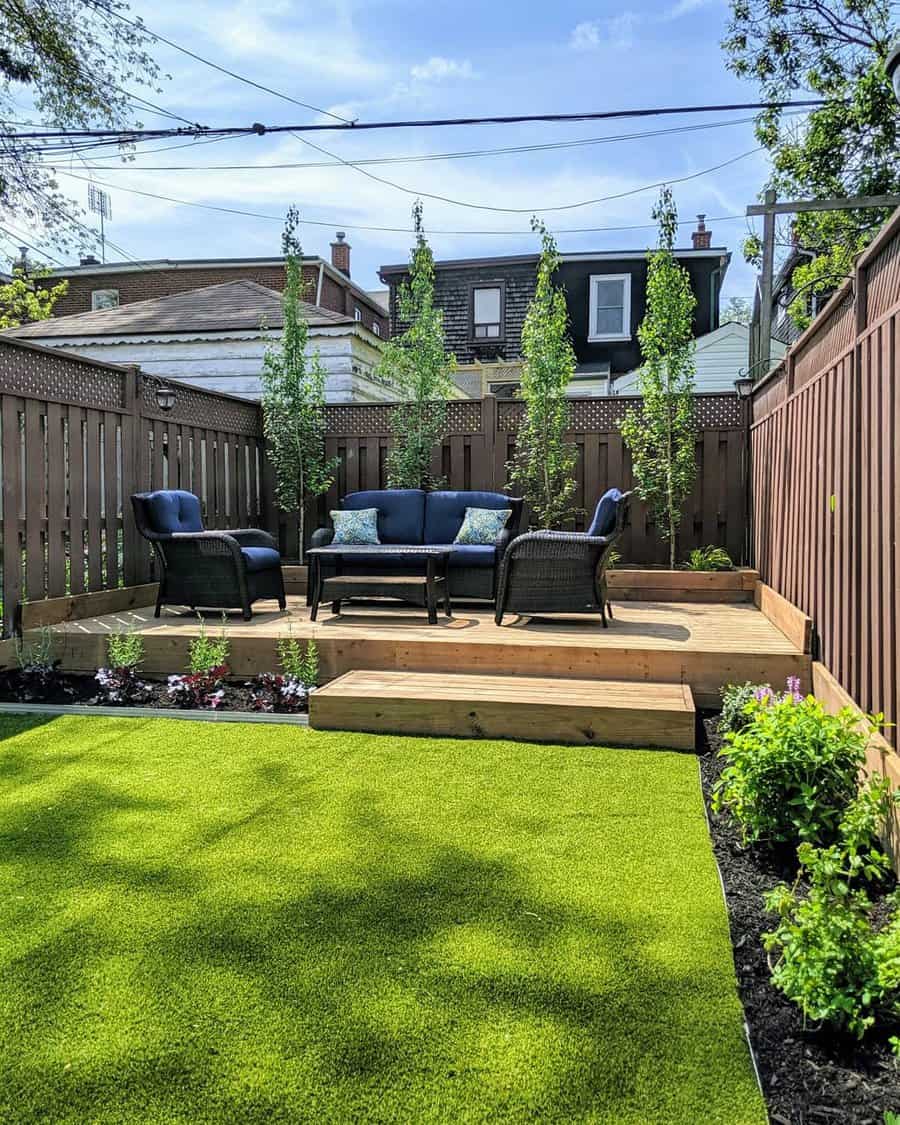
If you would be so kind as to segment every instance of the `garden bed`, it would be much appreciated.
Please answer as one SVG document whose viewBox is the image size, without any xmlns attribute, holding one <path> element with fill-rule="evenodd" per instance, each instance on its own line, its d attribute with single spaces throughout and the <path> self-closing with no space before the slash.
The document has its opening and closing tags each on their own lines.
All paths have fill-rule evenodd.
<svg viewBox="0 0 900 1125">
<path fill-rule="evenodd" d="M 804 1027 L 800 1010 L 770 984 L 767 960 L 760 935 L 774 928 L 775 918 L 763 908 L 763 895 L 780 881 L 792 881 L 795 869 L 789 855 L 778 856 L 759 849 L 742 847 L 738 832 L 726 816 L 716 816 L 709 807 L 712 788 L 724 763 L 717 755 L 720 744 L 715 717 L 704 720 L 707 740 L 700 757 L 704 795 L 708 808 L 714 849 L 724 882 L 739 988 L 772 1121 L 778 1125 L 802 1125 L 832 1122 L 842 1125 L 883 1125 L 885 1111 L 900 1112 L 900 1064 L 887 1044 L 891 1031 L 868 1036 L 863 1042 Z M 886 901 L 888 888 L 880 897 Z"/>
<path fill-rule="evenodd" d="M 102 708 L 105 712 L 116 711 L 142 713 L 163 711 L 199 717 L 226 713 L 242 719 L 292 719 L 306 712 L 305 705 L 299 712 L 278 709 L 274 712 L 265 712 L 253 708 L 253 690 L 243 681 L 224 681 L 224 695 L 218 706 L 200 711 L 185 709 L 172 702 L 167 693 L 167 680 L 146 676 L 140 677 L 148 688 L 149 694 L 136 705 L 117 705 L 98 700 L 98 683 L 92 675 L 72 673 L 58 673 L 49 691 L 42 697 L 30 696 L 22 691 L 19 671 L 11 670 L 0 674 L 0 704 L 37 705 L 92 707 Z"/>
</svg>

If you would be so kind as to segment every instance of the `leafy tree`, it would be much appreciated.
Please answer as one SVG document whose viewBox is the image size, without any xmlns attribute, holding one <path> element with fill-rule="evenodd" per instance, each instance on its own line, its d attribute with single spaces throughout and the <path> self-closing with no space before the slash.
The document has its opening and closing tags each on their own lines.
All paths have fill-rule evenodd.
<svg viewBox="0 0 900 1125">
<path fill-rule="evenodd" d="M 731 297 L 720 317 L 721 324 L 734 323 L 749 325 L 752 317 L 752 310 L 749 300 L 744 297 Z"/>
<path fill-rule="evenodd" d="M 46 319 L 52 315 L 55 303 L 68 292 L 68 280 L 63 280 L 51 288 L 47 289 L 35 285 L 35 281 L 46 276 L 46 272 L 37 271 L 27 277 L 21 266 L 15 266 L 11 281 L 0 285 L 0 329 L 6 329 Z"/>
<path fill-rule="evenodd" d="M 898 33 L 897 7 L 888 0 L 731 0 L 731 20 L 723 46 L 732 72 L 756 82 L 765 101 L 783 101 L 800 96 L 822 97 L 827 103 L 801 119 L 777 108 L 764 111 L 757 119 L 756 135 L 772 156 L 773 171 L 767 185 L 784 198 L 796 198 L 887 194 L 900 192 L 900 117 L 883 64 Z M 831 291 L 851 271 L 855 257 L 869 242 L 887 217 L 889 210 L 867 210 L 798 214 L 793 227 L 800 245 L 817 253 L 816 259 L 797 268 L 794 277 L 797 287 L 808 287 L 789 312 L 801 326 L 806 322 L 806 302 L 811 293 Z M 759 240 L 749 240 L 744 249 L 748 260 L 759 262 Z"/>
<path fill-rule="evenodd" d="M 262 375 L 262 409 L 268 456 L 273 466 L 277 500 L 283 510 L 298 512 L 301 558 L 303 552 L 308 501 L 326 492 L 333 480 L 337 463 L 325 456 L 325 388 L 327 375 L 317 351 L 308 354 L 309 328 L 303 311 L 302 252 L 297 236 L 299 216 L 295 207 L 288 209 L 281 245 L 285 256 L 285 287 L 282 298 L 283 330 L 279 343 L 266 351 Z"/>
<path fill-rule="evenodd" d="M 676 260 L 673 250 L 677 228 L 677 212 L 670 188 L 664 186 L 652 214 L 659 227 L 658 248 L 648 254 L 647 313 L 637 332 L 644 361 L 637 380 L 643 401 L 641 410 L 631 410 L 621 424 L 623 437 L 631 452 L 636 491 L 647 505 L 670 549 L 670 567 L 675 568 L 677 531 L 680 521 L 682 504 L 690 492 L 695 477 L 694 358 L 692 315 L 696 301 L 687 272 Z"/>
<path fill-rule="evenodd" d="M 0 0 L 0 118 L 4 121 L 0 143 L 0 212 L 42 228 L 57 246 L 93 243 L 92 232 L 71 214 L 75 206 L 60 193 L 52 168 L 47 164 L 40 141 L 22 139 L 16 134 L 33 131 L 31 117 L 35 114 L 45 126 L 58 129 L 89 128 L 126 129 L 140 127 L 133 114 L 134 95 L 126 87 L 137 85 L 158 89 L 159 68 L 144 48 L 152 38 L 138 19 L 130 20 L 128 4 L 117 0 Z M 24 111 L 18 103 L 28 100 L 35 109 Z"/>
<path fill-rule="evenodd" d="M 569 424 L 569 408 L 566 391 L 575 373 L 576 359 L 568 331 L 568 317 L 564 290 L 554 284 L 553 277 L 560 260 L 555 240 L 543 224 L 533 218 L 531 227 L 541 235 L 541 253 L 537 269 L 536 289 L 527 311 L 522 330 L 523 365 L 520 392 L 525 402 L 525 417 L 517 433 L 515 454 L 507 466 L 509 482 L 518 488 L 531 507 L 534 523 L 543 528 L 558 529 L 574 515 L 576 447 L 564 440 Z"/>
<path fill-rule="evenodd" d="M 407 328 L 386 344 L 378 369 L 379 374 L 393 383 L 403 400 L 392 412 L 393 444 L 386 461 L 388 484 L 391 488 L 439 488 L 444 481 L 431 473 L 432 451 L 442 442 L 446 431 L 447 401 L 455 391 L 451 376 L 456 365 L 455 356 L 446 352 L 442 310 L 434 306 L 434 257 L 424 234 L 422 202 L 417 199 L 412 211 L 416 241 L 410 256 L 409 280 L 400 285 L 398 293 L 400 320 Z"/>
</svg>

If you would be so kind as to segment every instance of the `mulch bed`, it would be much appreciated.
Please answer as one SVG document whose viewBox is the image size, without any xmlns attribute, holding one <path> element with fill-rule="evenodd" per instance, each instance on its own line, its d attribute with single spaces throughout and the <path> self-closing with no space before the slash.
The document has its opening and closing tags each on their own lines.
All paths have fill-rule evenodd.
<svg viewBox="0 0 900 1125">
<path fill-rule="evenodd" d="M 711 824 L 714 848 L 725 886 L 739 988 L 772 1121 L 778 1125 L 883 1125 L 885 1111 L 900 1112 L 900 1065 L 887 1044 L 888 1033 L 869 1036 L 862 1042 L 803 1027 L 801 1012 L 770 984 L 767 957 L 760 940 L 761 934 L 773 928 L 775 919 L 763 909 L 763 894 L 780 881 L 791 881 L 795 872 L 788 857 L 742 846 L 738 833 L 726 817 L 714 815 L 709 805 L 712 788 L 724 764 L 717 754 L 720 744 L 715 716 L 703 719 L 707 745 L 701 747 L 700 762 L 703 787 Z"/>
<path fill-rule="evenodd" d="M 116 706 L 107 701 L 97 699 L 98 684 L 92 675 L 60 673 L 55 677 L 53 688 L 47 695 L 40 698 L 25 698 L 18 687 L 18 670 L 0 673 L 0 703 L 17 703 L 84 704 L 101 703 L 105 706 Z M 254 710 L 251 704 L 252 692 L 242 681 L 227 681 L 224 686 L 226 695 L 216 711 L 233 711 L 250 712 Z M 156 708 L 163 710 L 180 710 L 168 697 L 166 681 L 144 675 L 143 680 L 151 689 L 150 697 L 137 702 L 135 706 Z"/>
</svg>

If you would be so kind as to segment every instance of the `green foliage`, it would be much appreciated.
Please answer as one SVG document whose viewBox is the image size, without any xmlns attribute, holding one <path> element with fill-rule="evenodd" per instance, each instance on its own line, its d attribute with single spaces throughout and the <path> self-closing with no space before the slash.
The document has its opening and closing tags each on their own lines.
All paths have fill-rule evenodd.
<svg viewBox="0 0 900 1125">
<path fill-rule="evenodd" d="M 733 562 L 725 549 L 714 546 L 693 549 L 684 565 L 684 570 L 701 572 L 716 571 L 725 571 L 733 569 Z"/>
<path fill-rule="evenodd" d="M 720 315 L 720 324 L 733 323 L 749 325 L 752 317 L 752 310 L 750 301 L 744 297 L 731 297 Z"/>
<path fill-rule="evenodd" d="M 133 627 L 129 629 L 121 629 L 109 636 L 107 643 L 108 666 L 115 669 L 127 668 L 136 669 L 142 662 L 144 658 L 144 641 L 142 635 Z"/>
<path fill-rule="evenodd" d="M 638 376 L 639 392 L 643 398 L 642 409 L 630 411 L 621 424 L 622 434 L 630 450 L 636 491 L 646 504 L 670 550 L 670 568 L 675 569 L 677 531 L 681 517 L 681 507 L 692 488 L 696 472 L 695 455 L 696 426 L 694 416 L 694 346 L 692 318 L 696 301 L 687 272 L 676 260 L 673 251 L 677 227 L 677 212 L 670 188 L 664 187 L 652 215 L 659 225 L 658 249 L 648 254 L 647 311 L 638 333 L 644 362 Z"/>
<path fill-rule="evenodd" d="M 858 194 L 875 195 L 900 192 L 900 116 L 883 65 L 898 31 L 897 8 L 887 0 L 731 0 L 731 21 L 723 44 L 729 69 L 756 84 L 763 100 L 784 102 L 796 97 L 822 97 L 826 104 L 800 119 L 779 108 L 766 110 L 757 119 L 756 136 L 769 151 L 773 169 L 768 185 L 783 198 L 823 198 Z M 885 220 L 891 209 L 799 214 L 794 225 L 799 245 L 820 255 L 815 263 L 801 265 L 793 278 L 799 286 L 819 278 L 789 311 L 801 325 L 807 320 L 806 303 L 810 293 L 831 291 L 851 268 L 854 255 L 868 243 Z M 759 242 L 744 247 L 749 260 L 758 261 Z"/>
<path fill-rule="evenodd" d="M 836 715 L 828 714 L 818 699 L 789 694 L 782 697 L 754 699 L 746 707 L 750 721 L 741 729 L 726 734 L 726 744 L 719 753 L 728 762 L 714 790 L 714 809 L 727 809 L 736 820 L 746 842 L 830 844 L 836 839 L 844 809 L 856 795 L 858 772 L 864 761 L 868 734 L 860 727 L 858 714 L 846 707 Z M 881 717 L 871 718 L 868 733 L 876 731 Z"/>
<path fill-rule="evenodd" d="M 26 277 L 21 267 L 14 267 L 11 281 L 0 285 L 0 330 L 47 319 L 52 316 L 55 303 L 68 292 L 68 283 L 66 279 L 48 289 L 34 283 L 46 275 L 46 271 L 33 271 L 30 276 Z"/>
<path fill-rule="evenodd" d="M 14 640 L 14 646 L 17 666 L 21 670 L 36 668 L 51 668 L 54 664 L 54 637 L 50 626 L 42 626 L 37 632 L 37 637 L 28 641 L 17 635 Z"/>
<path fill-rule="evenodd" d="M 883 1121 L 883 1125 L 900 1125 L 900 1114 L 894 1113 L 890 1111 L 885 1111 Z M 892 1041 L 892 1045 L 896 1044 L 900 1045 L 900 1040 L 896 1040 L 896 1036 Z M 895 1045 L 895 1052 L 897 1052 L 897 1048 Z"/>
<path fill-rule="evenodd" d="M 22 226 L 38 228 L 47 239 L 62 247 L 95 245 L 96 239 L 78 217 L 79 205 L 60 194 L 53 169 L 43 157 L 40 141 L 17 139 L 16 132 L 31 132 L 27 124 L 20 131 L 14 121 L 32 116 L 48 127 L 66 129 L 98 127 L 127 130 L 142 125 L 134 116 L 135 87 L 142 85 L 158 91 L 159 68 L 144 48 L 153 38 L 137 21 L 128 20 L 129 6 L 118 0 L 20 0 L 0 4 L 0 114 L 4 123 L 0 146 L 0 206 Z M 123 143 L 119 149 L 125 153 L 132 147 Z"/>
<path fill-rule="evenodd" d="M 223 613 L 222 628 L 219 637 L 211 637 L 207 634 L 203 618 L 198 615 L 200 623 L 199 634 L 189 642 L 189 674 L 194 675 L 201 675 L 212 671 L 226 665 L 230 647 L 225 631 L 225 616 Z"/>
<path fill-rule="evenodd" d="M 283 330 L 279 344 L 266 350 L 262 373 L 262 409 L 268 456 L 274 470 L 276 498 L 284 511 L 298 513 L 301 556 L 305 539 L 306 511 L 309 500 L 326 492 L 333 480 L 337 462 L 325 455 L 325 395 L 326 373 L 318 352 L 307 355 L 309 331 L 303 308 L 302 251 L 297 236 L 299 216 L 295 207 L 288 209 L 282 241 L 285 258 L 285 287 L 282 300 Z"/>
<path fill-rule="evenodd" d="M 724 734 L 737 731 L 746 726 L 751 720 L 751 715 L 748 708 L 758 694 L 771 693 L 770 685 L 757 685 L 748 681 L 742 684 L 729 684 L 722 691 L 722 707 L 718 725 L 719 733 Z"/>
<path fill-rule="evenodd" d="M 895 1023 L 900 1016 L 900 920 L 894 899 L 890 919 L 877 925 L 867 885 L 885 877 L 891 868 L 888 859 L 877 847 L 877 835 L 891 806 L 889 782 L 875 777 L 849 804 L 840 821 L 836 842 L 827 848 L 805 843 L 798 848 L 799 872 L 793 887 L 781 883 L 766 896 L 766 908 L 779 916 L 777 928 L 762 937 L 772 965 L 772 983 L 801 1008 L 805 1019 L 846 1030 L 860 1038 L 879 1021 Z"/>
<path fill-rule="evenodd" d="M 304 650 L 298 640 L 292 636 L 279 640 L 277 647 L 279 662 L 283 675 L 299 681 L 308 687 L 317 686 L 319 677 L 319 657 L 316 642 L 310 637 Z"/>
<path fill-rule="evenodd" d="M 563 439 L 569 424 L 569 408 L 566 391 L 575 373 L 576 359 L 568 329 L 568 317 L 564 290 L 552 281 L 560 261 L 555 239 L 540 222 L 532 219 L 532 228 L 541 235 L 541 253 L 537 269 L 536 289 L 527 311 L 522 330 L 523 364 L 520 393 L 525 402 L 525 416 L 516 436 L 515 454 L 507 466 L 509 481 L 524 497 L 530 506 L 534 524 L 541 528 L 559 529 L 574 516 L 576 447 Z"/>
<path fill-rule="evenodd" d="M 416 240 L 410 255 L 409 279 L 398 287 L 399 320 L 407 327 L 386 343 L 378 369 L 379 375 L 392 382 L 402 400 L 392 413 L 391 423 L 393 443 L 386 460 L 387 479 L 389 488 L 440 488 L 444 479 L 431 473 L 432 454 L 446 435 L 447 399 L 455 393 L 451 377 L 456 365 L 455 356 L 446 352 L 442 310 L 434 305 L 434 257 L 424 233 L 422 203 L 417 199 L 412 211 Z"/>
</svg>

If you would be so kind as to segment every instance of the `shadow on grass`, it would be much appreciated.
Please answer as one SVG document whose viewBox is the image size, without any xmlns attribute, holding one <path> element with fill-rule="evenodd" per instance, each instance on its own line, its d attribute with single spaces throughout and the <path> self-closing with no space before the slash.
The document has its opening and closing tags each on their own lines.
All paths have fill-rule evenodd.
<svg viewBox="0 0 900 1125">
<path fill-rule="evenodd" d="M 540 891 L 513 859 L 499 859 L 441 837 L 440 829 L 381 816 L 374 796 L 358 792 L 332 810 L 339 829 L 330 837 L 295 840 L 316 862 L 298 864 L 277 834 L 280 796 L 264 789 L 259 804 L 213 827 L 197 825 L 168 858 L 133 860 L 97 848 L 120 816 L 146 819 L 149 850 L 159 853 L 153 830 L 189 810 L 193 794 L 172 802 L 144 802 L 98 785 L 71 788 L 49 809 L 30 804 L 0 819 L 0 845 L 17 860 L 24 885 L 46 887 L 49 897 L 32 905 L 38 916 L 59 909 L 61 923 L 38 937 L 23 914 L 16 940 L 24 947 L 0 975 L 5 994 L 0 1040 L 14 1046 L 0 1062 L 0 1081 L 11 1106 L 28 1106 L 27 1120 L 74 1120 L 335 1121 L 576 1120 L 602 1113 L 605 1119 L 683 1122 L 699 1120 L 711 1099 L 727 1106 L 725 1067 L 745 1064 L 737 1018 L 719 1012 L 731 985 L 729 963 L 713 976 L 686 953 L 674 972 L 658 954 L 659 941 L 690 941 L 665 932 L 656 911 L 608 913 L 585 905 L 576 881 L 567 893 Z M 97 917 L 96 911 L 120 890 L 121 916 Z M 709 1115 L 704 1120 L 750 1122 L 734 1105 L 734 1117 Z M 67 1049 L 81 1058 L 72 1070 L 61 1064 Z M 78 909 L 85 893 L 98 895 L 97 906 Z M 616 878 L 599 864 L 597 878 Z M 93 1035 L 88 1057 L 79 1047 Z"/>
</svg>

